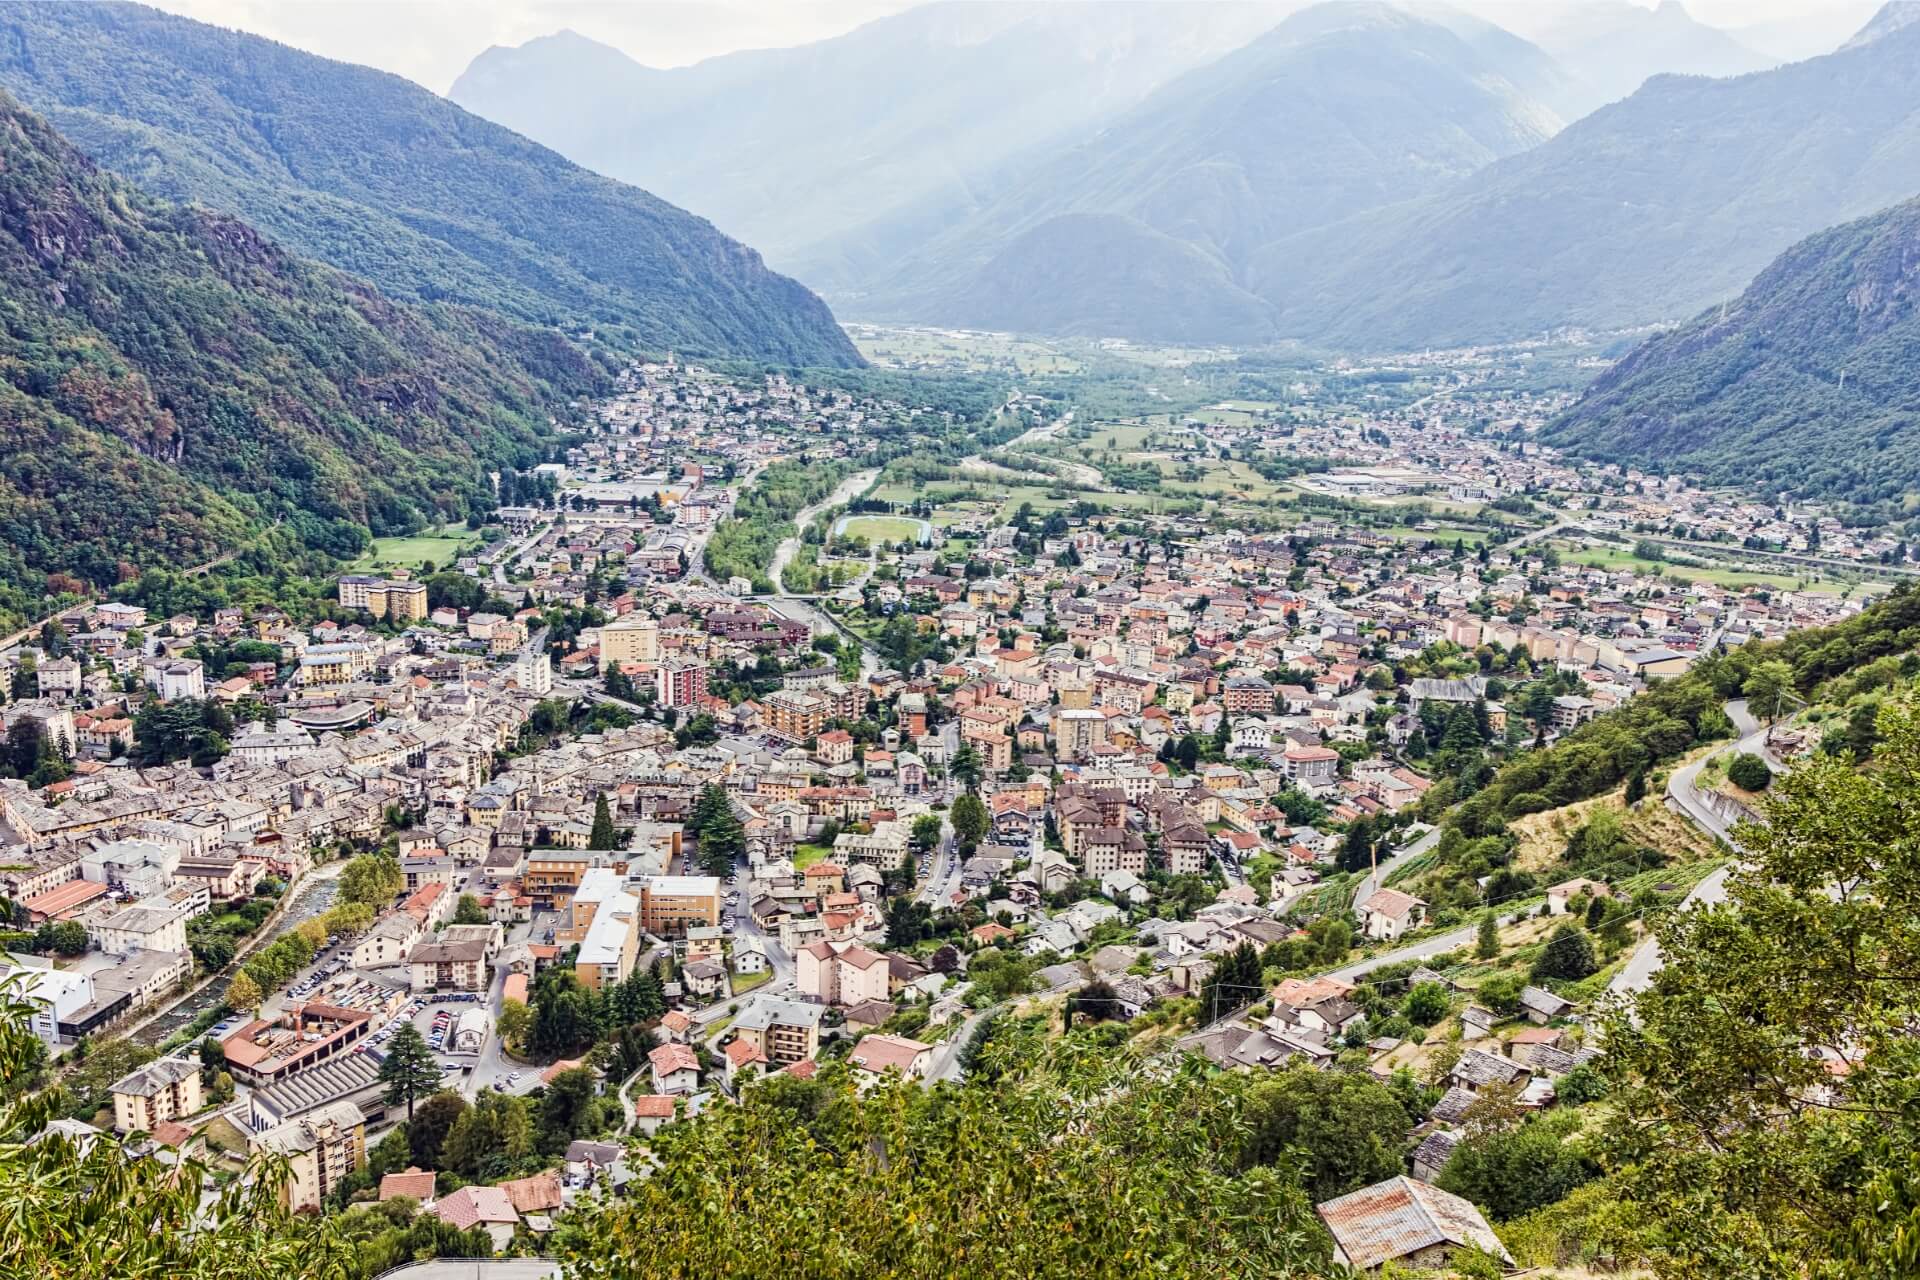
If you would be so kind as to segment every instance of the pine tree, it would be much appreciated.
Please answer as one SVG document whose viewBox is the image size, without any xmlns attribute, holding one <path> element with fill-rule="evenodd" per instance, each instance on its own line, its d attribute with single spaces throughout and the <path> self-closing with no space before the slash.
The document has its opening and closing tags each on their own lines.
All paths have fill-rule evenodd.
<svg viewBox="0 0 1920 1280">
<path fill-rule="evenodd" d="M 379 1068 L 378 1077 L 386 1086 L 385 1101 L 391 1106 L 405 1101 L 410 1122 L 416 1100 L 429 1096 L 439 1088 L 441 1068 L 413 1023 L 403 1023 L 392 1039 L 385 1058 Z"/>
<path fill-rule="evenodd" d="M 1499 937 L 1495 915 L 1490 911 L 1483 916 L 1480 923 L 1476 940 L 1475 955 L 1481 959 L 1491 959 L 1499 953 Z"/>
<path fill-rule="evenodd" d="M 605 794 L 600 792 L 596 797 L 594 815 L 588 848 L 594 851 L 609 851 L 619 848 L 617 835 Z"/>
<path fill-rule="evenodd" d="M 697 829 L 700 865 L 708 874 L 725 877 L 732 873 L 736 858 L 745 850 L 744 829 L 723 788 L 716 784 L 709 784 L 700 794 L 690 827 Z"/>
<path fill-rule="evenodd" d="M 1248 943 L 1241 943 L 1223 956 L 1203 986 L 1201 994 L 1201 1018 L 1203 1025 L 1211 1023 L 1253 1002 L 1263 989 L 1262 972 L 1257 951 Z"/>
</svg>

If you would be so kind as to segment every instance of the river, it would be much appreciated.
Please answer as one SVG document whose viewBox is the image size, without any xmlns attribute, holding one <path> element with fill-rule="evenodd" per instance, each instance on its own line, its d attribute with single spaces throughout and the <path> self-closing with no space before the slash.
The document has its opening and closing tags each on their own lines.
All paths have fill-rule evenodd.
<svg viewBox="0 0 1920 1280">
<path fill-rule="evenodd" d="M 202 989 L 180 1000 L 132 1034 L 132 1039 L 141 1044 L 158 1045 L 199 1014 L 222 1001 L 233 975 L 240 968 L 237 964 Z M 293 897 L 259 945 L 264 946 L 288 932 L 307 919 L 320 915 L 332 906 L 338 885 L 337 877 L 313 875 L 293 892 Z"/>
</svg>

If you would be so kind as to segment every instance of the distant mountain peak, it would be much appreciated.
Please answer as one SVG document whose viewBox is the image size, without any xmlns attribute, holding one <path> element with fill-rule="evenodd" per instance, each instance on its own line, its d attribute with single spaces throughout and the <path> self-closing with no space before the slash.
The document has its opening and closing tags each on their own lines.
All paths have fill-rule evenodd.
<svg viewBox="0 0 1920 1280">
<path fill-rule="evenodd" d="M 1920 0 L 1889 0 L 1864 27 L 1842 46 L 1843 50 L 1858 48 L 1909 27 L 1920 21 Z"/>
</svg>

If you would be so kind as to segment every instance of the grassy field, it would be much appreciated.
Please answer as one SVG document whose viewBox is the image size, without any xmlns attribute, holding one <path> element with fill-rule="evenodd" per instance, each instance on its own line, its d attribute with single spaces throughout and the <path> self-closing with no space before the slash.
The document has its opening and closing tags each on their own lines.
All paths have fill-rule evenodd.
<svg viewBox="0 0 1920 1280">
<path fill-rule="evenodd" d="M 920 522 L 911 519 L 879 516 L 857 516 L 848 520 L 839 532 L 845 536 L 863 538 L 870 542 L 896 543 L 902 541 L 918 540 L 921 532 Z"/>
<path fill-rule="evenodd" d="M 731 975 L 731 985 L 733 997 L 738 997 L 747 993 L 770 981 L 773 975 L 770 969 L 755 973 Z"/>
<path fill-rule="evenodd" d="M 803 871 L 808 867 L 825 860 L 832 854 L 831 847 L 815 844 L 801 843 L 796 845 L 793 860 L 795 871 Z"/>
<path fill-rule="evenodd" d="M 368 551 L 351 565 L 356 572 L 381 567 L 417 568 L 429 561 L 437 567 L 444 567 L 465 552 L 480 547 L 480 538 L 459 526 L 450 526 L 431 533 L 400 537 L 376 538 Z"/>
<path fill-rule="evenodd" d="M 1660 573 L 1680 582 L 1703 581 L 1726 587 L 1761 586 L 1784 590 L 1798 589 L 1821 594 L 1838 595 L 1844 594 L 1860 585 L 1816 578 L 1805 578 L 1794 574 L 1712 567 L 1705 567 L 1650 561 L 1636 557 L 1624 549 L 1616 551 L 1571 547 L 1563 552 L 1564 562 L 1584 565 L 1610 571 L 1629 570 L 1644 574 Z"/>
</svg>

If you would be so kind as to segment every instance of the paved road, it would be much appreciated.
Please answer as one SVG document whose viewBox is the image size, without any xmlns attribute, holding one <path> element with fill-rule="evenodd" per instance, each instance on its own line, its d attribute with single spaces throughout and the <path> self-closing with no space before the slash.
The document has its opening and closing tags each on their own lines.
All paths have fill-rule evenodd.
<svg viewBox="0 0 1920 1280">
<path fill-rule="evenodd" d="M 382 1273 L 381 1280 L 508 1280 L 548 1280 L 561 1274 L 560 1264 L 551 1260 L 534 1258 L 517 1259 L 440 1259 L 407 1265 Z"/>
<path fill-rule="evenodd" d="M 1410 960 L 1427 960 L 1473 943 L 1479 927 L 1478 922 L 1448 932 L 1430 937 L 1404 947 L 1331 971 L 1327 976 L 1343 981 L 1352 982 L 1380 968 Z M 1532 913 L 1523 910 L 1497 917 L 1498 924 L 1503 926 Z"/>
<path fill-rule="evenodd" d="M 1352 901 L 1353 908 L 1357 912 L 1361 904 L 1379 888 L 1393 861 L 1402 858 L 1411 858 L 1427 852 L 1437 844 L 1441 835 L 1441 828 L 1435 827 L 1409 845 L 1380 860 L 1376 868 L 1356 885 Z"/>
<path fill-rule="evenodd" d="M 1670 774 L 1667 790 L 1667 804 L 1705 832 L 1738 852 L 1739 848 L 1729 825 L 1717 810 L 1709 808 L 1698 785 L 1698 777 L 1707 760 L 1725 752 L 1714 752 Z M 1645 989 L 1663 963 L 1656 940 L 1650 935 L 1643 939 L 1627 963 L 1608 984 L 1609 994 L 1625 994 Z M 1727 702 L 1723 708 L 1741 736 L 1729 751 L 1757 753 L 1776 773 L 1783 768 L 1766 749 L 1767 727 L 1754 718 L 1745 699 Z M 1679 904 L 1683 910 L 1697 903 L 1712 905 L 1726 901 L 1727 881 L 1735 865 L 1731 861 L 1700 881 Z"/>
<path fill-rule="evenodd" d="M 959 858 L 948 813 L 941 811 L 942 832 L 939 844 L 933 852 L 929 876 L 915 896 L 915 901 L 931 905 L 950 903 L 952 895 L 959 887 L 963 861 Z"/>
</svg>

